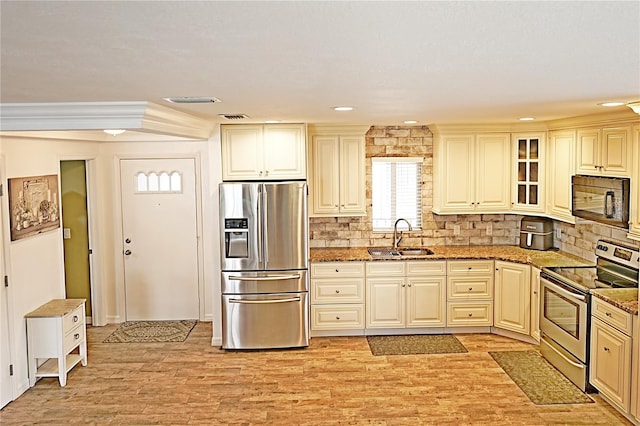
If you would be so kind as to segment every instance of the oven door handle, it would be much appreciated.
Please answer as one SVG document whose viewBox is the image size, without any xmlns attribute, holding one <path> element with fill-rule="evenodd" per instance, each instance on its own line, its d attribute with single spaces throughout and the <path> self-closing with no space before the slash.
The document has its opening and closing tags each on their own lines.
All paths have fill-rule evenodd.
<svg viewBox="0 0 640 426">
<path fill-rule="evenodd" d="M 568 290 L 545 279 L 543 280 L 550 284 L 548 287 L 552 286 L 552 290 L 560 292 L 567 296 L 584 302 L 586 299 L 585 295 L 579 294 L 569 291 Z"/>
<path fill-rule="evenodd" d="M 298 297 L 292 297 L 294 298 L 280 299 L 258 300 L 253 300 L 233 299 L 229 299 L 229 303 L 244 304 L 272 304 L 281 303 L 300 302 L 302 298 Z"/>
<path fill-rule="evenodd" d="M 574 367 L 582 369 L 586 368 L 583 364 L 577 363 L 573 361 L 568 358 L 554 347 L 553 346 L 552 344 L 547 344 L 546 346 L 551 349 L 568 363 Z"/>
<path fill-rule="evenodd" d="M 301 274 L 294 274 L 292 275 L 285 275 L 258 277 L 253 277 L 233 276 L 229 276 L 229 280 L 242 281 L 267 281 L 290 280 L 296 280 L 301 278 Z"/>
</svg>

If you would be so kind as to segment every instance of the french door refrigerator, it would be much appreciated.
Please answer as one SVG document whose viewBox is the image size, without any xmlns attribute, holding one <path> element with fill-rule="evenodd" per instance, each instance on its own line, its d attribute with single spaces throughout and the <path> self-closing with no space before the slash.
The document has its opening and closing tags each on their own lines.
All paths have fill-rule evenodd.
<svg viewBox="0 0 640 426">
<path fill-rule="evenodd" d="M 288 182 L 273 182 L 221 183 L 219 189 L 220 203 L 222 328 L 222 349 L 255 349 L 301 347 L 308 346 L 309 338 L 307 184 L 300 181 Z"/>
</svg>

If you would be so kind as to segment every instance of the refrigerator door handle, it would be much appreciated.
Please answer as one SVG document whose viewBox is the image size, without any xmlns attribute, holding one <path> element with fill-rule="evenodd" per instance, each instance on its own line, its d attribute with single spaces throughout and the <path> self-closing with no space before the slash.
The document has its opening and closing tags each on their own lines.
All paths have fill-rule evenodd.
<svg viewBox="0 0 640 426">
<path fill-rule="evenodd" d="M 290 280 L 297 280 L 301 278 L 301 274 L 294 274 L 292 275 L 284 275 L 260 277 L 253 277 L 233 276 L 229 276 L 228 280 L 245 281 L 267 281 Z"/>
<path fill-rule="evenodd" d="M 258 242 L 257 246 L 258 256 L 258 263 L 262 268 L 264 241 L 263 234 L 262 211 L 263 213 L 262 204 L 262 194 L 263 186 L 261 183 L 258 187 L 257 213 L 256 215 L 257 223 L 257 236 Z"/>
<path fill-rule="evenodd" d="M 254 300 L 232 299 L 230 297 L 229 301 L 230 303 L 243 304 L 272 304 L 281 303 L 300 302 L 302 298 L 298 297 L 294 297 L 292 298 L 282 299 L 260 300 Z"/>
<path fill-rule="evenodd" d="M 267 186 L 263 184 L 263 234 L 264 250 L 263 254 L 264 256 L 264 260 L 265 268 L 267 268 L 268 258 L 269 258 L 268 247 L 267 240 L 268 242 L 268 205 Z"/>
</svg>

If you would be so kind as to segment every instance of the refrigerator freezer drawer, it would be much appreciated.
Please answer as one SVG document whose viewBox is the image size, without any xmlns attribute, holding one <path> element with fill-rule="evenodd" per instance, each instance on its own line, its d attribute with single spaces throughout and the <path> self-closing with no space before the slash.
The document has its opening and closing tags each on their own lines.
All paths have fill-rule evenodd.
<svg viewBox="0 0 640 426">
<path fill-rule="evenodd" d="M 305 347 L 309 345 L 308 302 L 308 292 L 286 293 L 251 295 L 222 295 L 222 349 L 259 349 Z"/>
<path fill-rule="evenodd" d="M 306 270 L 289 270 L 285 271 L 251 272 L 222 272 L 222 278 L 221 289 L 223 294 L 258 294 L 275 293 L 304 292 L 308 291 L 309 286 L 308 281 L 308 274 Z"/>
</svg>

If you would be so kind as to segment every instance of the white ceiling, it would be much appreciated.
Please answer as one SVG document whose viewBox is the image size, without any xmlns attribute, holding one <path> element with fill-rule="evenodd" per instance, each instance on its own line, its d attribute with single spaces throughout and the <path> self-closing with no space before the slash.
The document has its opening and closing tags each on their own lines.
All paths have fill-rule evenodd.
<svg viewBox="0 0 640 426">
<path fill-rule="evenodd" d="M 220 122 L 219 113 L 245 113 L 251 117 L 244 122 L 260 122 L 270 119 L 307 122 L 399 125 L 409 118 L 423 124 L 435 123 L 514 122 L 524 115 L 544 120 L 601 112 L 598 103 L 609 100 L 640 101 L 640 1 L 499 2 L 375 2 L 353 1 L 332 2 L 102 1 L 0 1 L 1 28 L 0 100 L 4 103 L 31 102 L 151 101 Z M 161 98 L 175 96 L 216 96 L 223 103 L 182 106 L 167 104 Z M 331 106 L 354 105 L 355 111 L 338 113 Z"/>
</svg>

